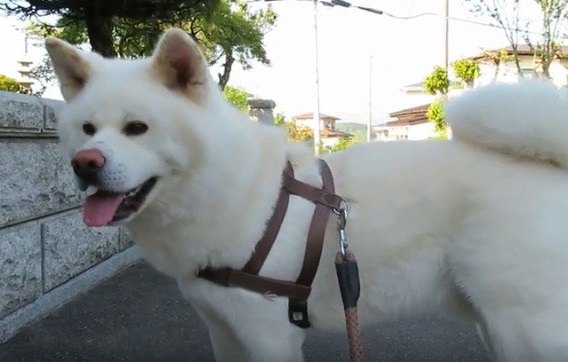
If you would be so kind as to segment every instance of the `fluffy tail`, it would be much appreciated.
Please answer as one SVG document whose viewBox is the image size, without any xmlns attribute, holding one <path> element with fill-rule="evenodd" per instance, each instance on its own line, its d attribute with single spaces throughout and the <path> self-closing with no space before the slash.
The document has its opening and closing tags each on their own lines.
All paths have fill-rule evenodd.
<svg viewBox="0 0 568 362">
<path fill-rule="evenodd" d="M 450 100 L 446 105 L 446 118 L 452 130 L 453 138 L 497 151 L 552 163 L 568 169 L 568 90 L 559 89 L 548 81 L 528 80 L 516 84 L 494 84 L 469 91 L 460 96 Z"/>
</svg>

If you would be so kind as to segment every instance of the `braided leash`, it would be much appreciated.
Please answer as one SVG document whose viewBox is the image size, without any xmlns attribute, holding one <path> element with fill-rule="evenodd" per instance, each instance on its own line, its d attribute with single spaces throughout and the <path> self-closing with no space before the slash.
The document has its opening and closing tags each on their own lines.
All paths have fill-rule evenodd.
<svg viewBox="0 0 568 362">
<path fill-rule="evenodd" d="M 337 276 L 343 302 L 346 322 L 346 327 L 350 353 L 350 362 L 363 362 L 364 357 L 361 330 L 358 321 L 357 304 L 360 294 L 360 282 L 357 262 L 355 256 L 348 248 L 348 243 L 345 232 L 347 212 L 346 209 L 341 209 L 337 211 L 338 217 L 339 244 L 340 250 L 336 255 L 335 263 Z"/>
</svg>

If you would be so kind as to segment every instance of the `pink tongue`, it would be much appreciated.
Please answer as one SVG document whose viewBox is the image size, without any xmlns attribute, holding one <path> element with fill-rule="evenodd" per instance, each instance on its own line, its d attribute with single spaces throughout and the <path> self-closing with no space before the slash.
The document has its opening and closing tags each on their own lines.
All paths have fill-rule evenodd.
<svg viewBox="0 0 568 362">
<path fill-rule="evenodd" d="M 124 194 L 104 192 L 99 191 L 94 194 L 89 196 L 85 202 L 83 219 L 86 225 L 91 227 L 104 226 L 111 222 L 120 204 L 125 197 Z"/>
</svg>

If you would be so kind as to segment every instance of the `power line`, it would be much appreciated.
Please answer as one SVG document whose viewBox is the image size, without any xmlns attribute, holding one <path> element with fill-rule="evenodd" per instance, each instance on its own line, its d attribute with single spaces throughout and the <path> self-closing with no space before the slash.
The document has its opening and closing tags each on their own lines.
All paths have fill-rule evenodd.
<svg viewBox="0 0 568 362">
<path fill-rule="evenodd" d="M 355 5 L 343 0 L 316 0 L 321 4 L 328 7 L 333 7 L 337 6 L 347 8 L 351 8 L 360 10 L 378 15 L 382 15 L 399 20 L 410 20 L 422 17 L 432 16 L 445 18 L 444 16 L 433 12 L 427 12 L 409 15 L 405 16 L 397 15 L 378 9 L 369 7 Z M 497 29 L 536 35 L 542 35 L 542 32 L 536 32 L 525 29 L 517 28 L 510 28 L 499 25 L 464 18 L 460 18 L 452 16 L 448 16 L 446 19 L 464 23 L 467 23 L 475 25 L 489 27 Z M 285 1 L 287 0 L 251 0 L 247 2 L 270 2 Z M 297 1 L 314 1 L 312 0 L 294 0 Z"/>
</svg>

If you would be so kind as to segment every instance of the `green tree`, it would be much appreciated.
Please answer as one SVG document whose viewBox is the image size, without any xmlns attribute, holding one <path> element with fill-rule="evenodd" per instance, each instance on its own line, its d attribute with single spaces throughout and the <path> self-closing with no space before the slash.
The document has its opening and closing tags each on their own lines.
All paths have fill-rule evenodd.
<svg viewBox="0 0 568 362">
<path fill-rule="evenodd" d="M 335 152 L 342 151 L 348 148 L 353 145 L 353 144 L 358 143 L 353 137 L 343 137 L 339 139 L 339 140 L 336 144 L 329 148 L 329 152 Z"/>
<path fill-rule="evenodd" d="M 457 77 L 463 81 L 467 87 L 472 87 L 475 80 L 477 78 L 480 76 L 480 69 L 479 65 L 475 60 L 471 59 L 460 59 L 452 64 L 452 67 Z"/>
<path fill-rule="evenodd" d="M 445 118 L 443 106 L 443 102 L 441 99 L 437 99 L 437 100 L 431 103 L 427 110 L 426 115 L 429 120 L 433 122 L 435 126 L 435 130 L 437 134 L 445 133 L 447 128 L 447 124 Z"/>
<path fill-rule="evenodd" d="M 440 94 L 444 95 L 448 93 L 450 84 L 447 71 L 443 68 L 439 66 L 436 66 L 430 75 L 426 76 L 424 80 L 424 89 L 429 93 L 434 95 L 436 94 Z"/>
<path fill-rule="evenodd" d="M 518 50 L 519 44 L 523 37 L 526 37 L 526 31 L 521 29 L 521 11 L 520 0 L 464 0 L 465 3 L 469 5 L 469 10 L 476 15 L 489 18 L 492 22 L 492 24 L 502 29 L 511 47 L 515 64 L 519 75 L 522 76 L 522 72 L 518 54 Z"/>
<path fill-rule="evenodd" d="M 117 55 L 114 45 L 114 28 L 116 19 L 123 19 L 127 21 L 155 23 L 154 22 L 166 21 L 177 16 L 181 12 L 203 12 L 216 6 L 219 0 L 114 0 L 110 1 L 90 0 L 1 0 L 0 9 L 10 14 L 18 15 L 23 18 L 34 18 L 49 15 L 60 15 L 68 20 L 84 24 L 88 38 L 93 49 L 106 57 L 113 57 Z"/>
<path fill-rule="evenodd" d="M 535 48 L 529 41 L 529 45 L 536 51 L 540 68 L 540 74 L 545 78 L 550 78 L 549 68 L 552 62 L 560 50 L 561 37 L 563 36 L 562 32 L 565 31 L 565 24 L 568 14 L 568 0 L 534 0 L 539 6 L 541 10 L 543 30 L 542 36 Z"/>
<path fill-rule="evenodd" d="M 286 128 L 287 126 L 288 139 L 292 142 L 309 142 L 313 141 L 313 131 L 310 127 L 299 125 L 294 121 L 292 121 L 287 123 Z"/>
<path fill-rule="evenodd" d="M 226 100 L 238 109 L 244 112 L 248 112 L 249 108 L 248 103 L 248 93 L 244 90 L 240 88 L 231 86 L 226 86 L 223 91 L 223 95 Z"/>
<path fill-rule="evenodd" d="M 185 30 L 201 45 L 210 65 L 220 65 L 221 71 L 218 75 L 218 82 L 222 90 L 228 82 L 234 64 L 239 63 L 246 69 L 251 68 L 251 61 L 257 61 L 266 64 L 270 63 L 263 45 L 264 34 L 272 28 L 277 18 L 276 13 L 269 7 L 256 11 L 251 10 L 243 0 L 217 0 L 204 5 L 183 7 L 166 18 L 153 17 L 143 18 L 115 16 L 111 20 L 112 32 L 111 43 L 112 51 L 100 52 L 104 55 L 118 56 L 126 58 L 135 58 L 150 55 L 162 33 L 168 28 L 177 27 Z M 93 44 L 87 21 L 83 18 L 71 13 L 63 13 L 55 24 L 35 23 L 30 27 L 30 32 L 41 37 L 55 36 L 74 44 L 83 44 L 91 40 L 92 50 L 99 51 Z M 50 80 L 45 70 L 49 69 L 46 58 L 41 68 L 34 73 L 41 85 Z"/>
<path fill-rule="evenodd" d="M 424 89 L 429 93 L 433 95 L 439 95 L 438 99 L 431 103 L 427 110 L 426 116 L 430 121 L 434 122 L 436 133 L 440 136 L 446 133 L 447 125 L 445 121 L 442 103 L 447 96 L 450 87 L 450 83 L 447 72 L 443 67 L 436 66 L 431 74 L 426 77 L 424 81 Z"/>
<path fill-rule="evenodd" d="M 276 113 L 274 117 L 274 124 L 277 126 L 284 126 L 287 124 L 285 115 L 281 113 Z"/>
<path fill-rule="evenodd" d="M 549 69 L 551 63 L 558 54 L 564 33 L 568 14 L 568 0 L 532 0 L 539 8 L 541 21 L 540 26 L 543 31 L 540 36 L 536 38 L 536 46 L 533 42 L 527 30 L 529 23 L 521 24 L 521 3 L 527 6 L 529 1 L 522 2 L 518 0 L 463 0 L 470 5 L 470 11 L 478 15 L 490 18 L 494 24 L 503 29 L 513 51 L 513 56 L 519 76 L 523 76 L 518 54 L 518 47 L 521 40 L 525 41 L 535 53 L 540 75 L 545 78 L 550 78 Z"/>
<path fill-rule="evenodd" d="M 496 81 L 499 73 L 501 64 L 504 62 L 510 61 L 512 58 L 505 49 L 502 49 L 498 51 L 484 51 L 482 57 L 484 59 L 493 62 L 494 68 L 493 81 Z"/>
<path fill-rule="evenodd" d="M 2 74 L 0 74 L 0 91 L 5 91 L 18 93 L 27 94 L 29 93 L 28 89 L 27 89 L 20 84 L 17 80 L 9 77 Z"/>
</svg>

